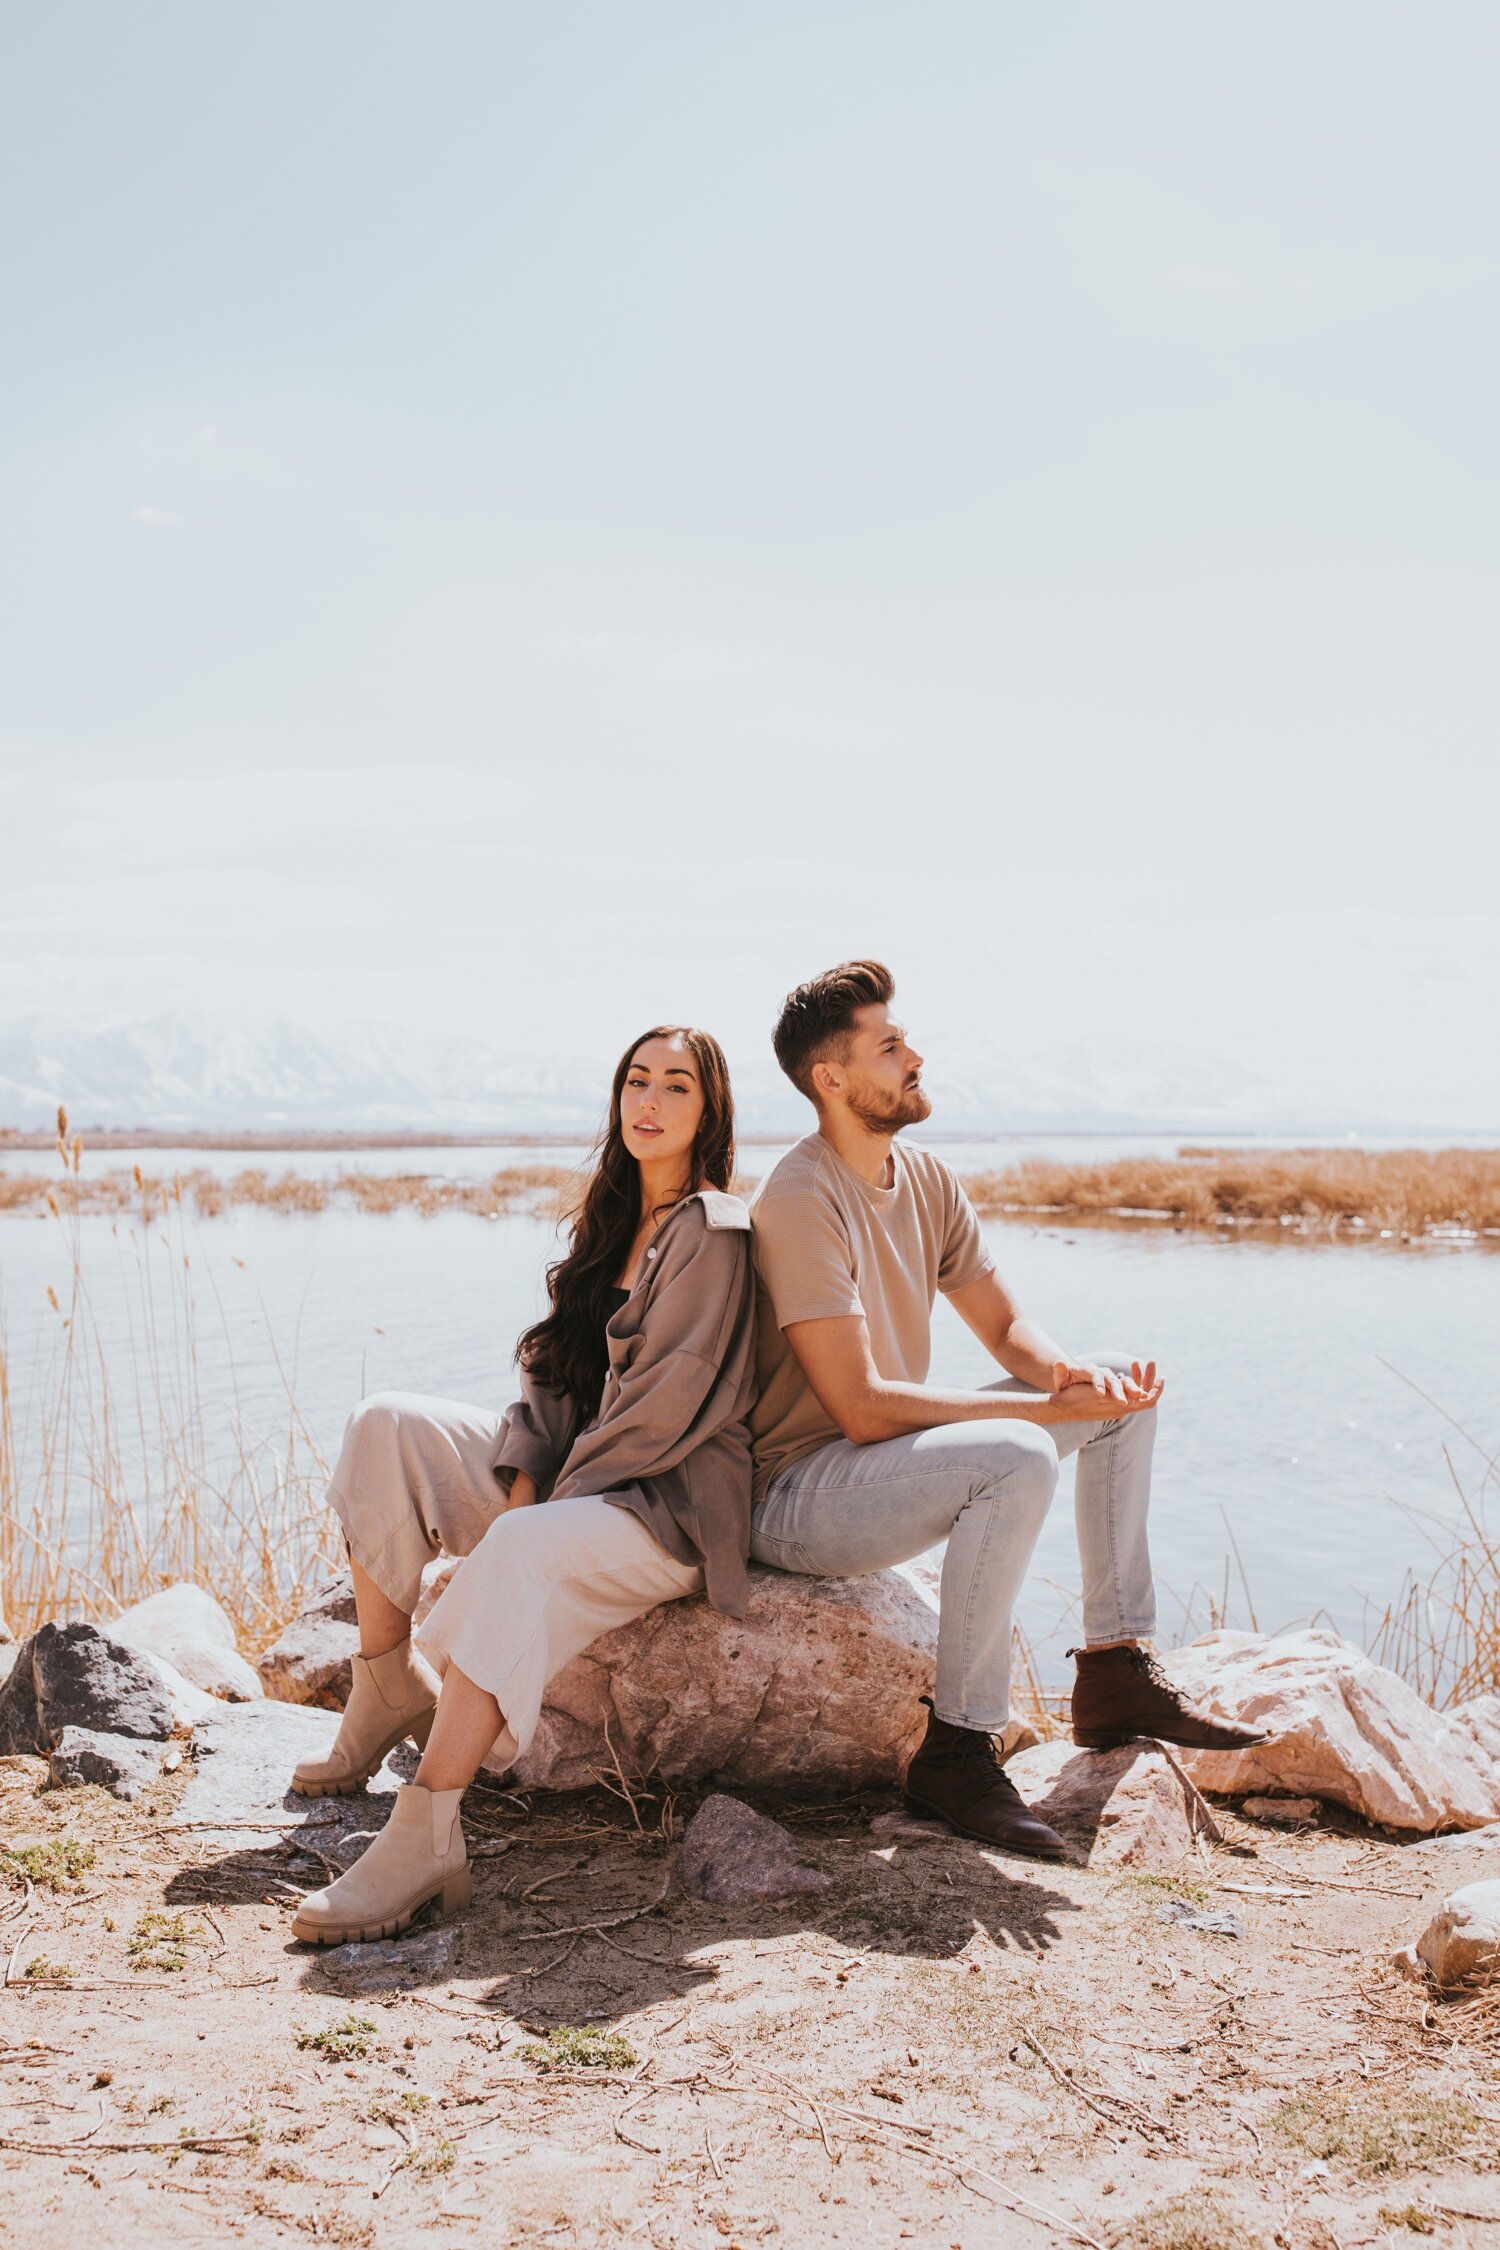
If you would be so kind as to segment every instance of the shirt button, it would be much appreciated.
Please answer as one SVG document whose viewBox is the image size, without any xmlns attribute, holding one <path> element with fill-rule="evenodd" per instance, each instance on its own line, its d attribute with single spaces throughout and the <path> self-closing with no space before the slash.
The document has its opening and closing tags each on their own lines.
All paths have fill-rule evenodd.
<svg viewBox="0 0 1500 2250">
<path fill-rule="evenodd" d="M 654 1260 L 658 1252 L 655 1247 L 647 1248 L 646 1254 L 647 1260 Z"/>
</svg>

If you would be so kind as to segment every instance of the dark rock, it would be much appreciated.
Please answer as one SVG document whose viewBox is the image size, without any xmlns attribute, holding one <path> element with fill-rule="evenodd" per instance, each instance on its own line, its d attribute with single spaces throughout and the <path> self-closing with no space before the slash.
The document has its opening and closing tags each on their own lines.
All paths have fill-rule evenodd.
<svg viewBox="0 0 1500 2250">
<path fill-rule="evenodd" d="M 50 1778 L 54 1786 L 101 1785 L 116 1797 L 130 1802 L 160 1773 L 161 1750 L 130 1736 L 70 1725 L 64 1727 L 49 1756 Z"/>
<path fill-rule="evenodd" d="M 687 1894 L 712 1903 L 731 1904 L 829 1889 L 832 1881 L 827 1875 L 797 1863 L 795 1839 L 782 1827 L 733 1797 L 717 1793 L 708 1797 L 684 1830 L 678 1861 L 678 1880 Z"/>
<path fill-rule="evenodd" d="M 68 1726 L 148 1740 L 166 1740 L 174 1731 L 177 1717 L 159 1674 L 145 1656 L 82 1620 L 45 1624 L 23 1646 L 10 1676 L 0 1688 L 0 1748 L 13 1754 L 48 1755 Z"/>
<path fill-rule="evenodd" d="M 38 1755 L 45 1754 L 36 1702 L 31 1643 L 27 1641 L 16 1651 L 10 1668 L 0 1685 L 0 1754 Z"/>
<path fill-rule="evenodd" d="M 257 1667 L 266 1697 L 283 1702 L 343 1711 L 352 1688 L 351 1659 L 358 1649 L 357 1616 L 351 1578 L 346 1573 L 314 1592 L 278 1641 L 258 1659 Z"/>
</svg>

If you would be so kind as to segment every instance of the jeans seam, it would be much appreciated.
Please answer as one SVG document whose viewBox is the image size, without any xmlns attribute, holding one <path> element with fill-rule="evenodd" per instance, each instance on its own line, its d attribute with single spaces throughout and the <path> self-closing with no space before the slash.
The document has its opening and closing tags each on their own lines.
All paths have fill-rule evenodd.
<svg viewBox="0 0 1500 2250">
<path fill-rule="evenodd" d="M 1117 1420 L 1111 1430 L 1106 1456 L 1106 1531 L 1114 1609 L 1115 1631 L 1122 1631 L 1123 1604 L 1120 1584 L 1115 1519 L 1116 1488 L 1115 1484 L 1116 1448 L 1122 1425 Z"/>
<path fill-rule="evenodd" d="M 995 1494 L 987 1495 L 988 1512 L 986 1523 L 973 1564 L 960 1633 L 960 1662 L 964 1709 L 968 1711 L 968 1684 L 971 1665 L 971 1638 L 972 1614 L 987 1548 L 993 1533 L 996 1511 Z M 941 1636 L 941 1600 L 939 1610 L 939 1632 Z M 972 1492 L 966 1506 L 972 1505 L 974 1496 Z"/>
</svg>

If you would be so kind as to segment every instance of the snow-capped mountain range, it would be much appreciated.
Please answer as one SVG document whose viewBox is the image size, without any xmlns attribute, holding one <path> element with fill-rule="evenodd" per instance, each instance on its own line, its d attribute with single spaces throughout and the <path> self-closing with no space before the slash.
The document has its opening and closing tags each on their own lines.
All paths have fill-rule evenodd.
<svg viewBox="0 0 1500 2250">
<path fill-rule="evenodd" d="M 23 1021 L 0 1027 L 0 1126 L 44 1128 L 62 1102 L 77 1125 L 164 1130 L 481 1131 L 572 1134 L 596 1129 L 613 1056 L 573 1054 L 516 1058 L 508 1043 L 433 1037 L 373 1027 L 346 1027 L 334 1038 L 284 1020 L 251 1029 L 177 1014 L 123 1021 L 85 1031 Z M 1019 1057 L 981 1043 L 929 1050 L 924 1077 L 935 1106 L 931 1130 L 964 1135 L 1005 1132 L 1315 1130 L 1320 1124 L 1255 1073 L 1187 1046 L 1108 1044 L 1091 1037 Z M 807 1110 L 768 1056 L 730 1054 L 742 1130 L 769 1133 L 805 1130 Z M 1320 1121 L 1341 1130 L 1349 1120 Z"/>
</svg>

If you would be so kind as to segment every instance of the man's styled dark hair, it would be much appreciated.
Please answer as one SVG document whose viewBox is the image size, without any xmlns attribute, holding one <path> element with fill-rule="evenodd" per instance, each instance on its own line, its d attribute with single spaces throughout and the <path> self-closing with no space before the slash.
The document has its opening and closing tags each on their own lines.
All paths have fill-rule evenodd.
<svg viewBox="0 0 1500 2250">
<path fill-rule="evenodd" d="M 772 1039 L 779 1066 L 804 1095 L 816 1101 L 811 1074 L 815 1063 L 832 1059 L 847 1061 L 856 1013 L 865 1006 L 891 1002 L 895 988 L 891 972 L 882 964 L 872 960 L 847 961 L 798 986 L 785 999 Z"/>
</svg>

